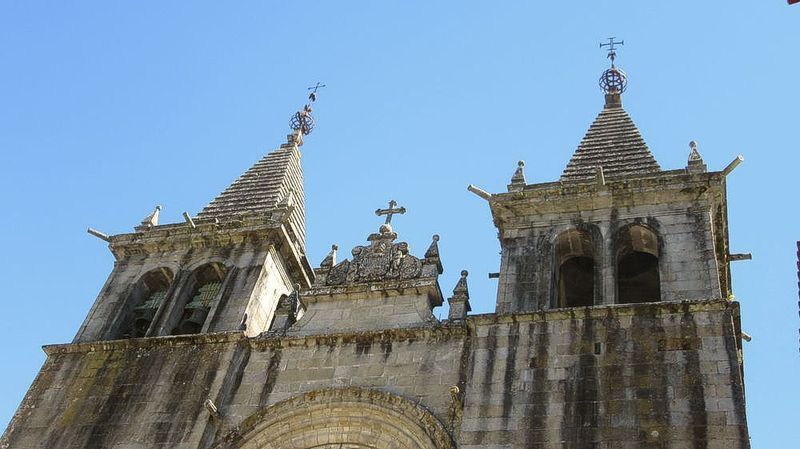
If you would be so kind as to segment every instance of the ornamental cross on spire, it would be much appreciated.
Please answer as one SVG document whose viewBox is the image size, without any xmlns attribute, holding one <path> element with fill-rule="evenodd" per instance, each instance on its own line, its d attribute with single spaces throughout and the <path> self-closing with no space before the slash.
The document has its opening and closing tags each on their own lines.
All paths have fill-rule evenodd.
<svg viewBox="0 0 800 449">
<path fill-rule="evenodd" d="M 321 88 L 326 87 L 326 85 L 319 82 L 317 82 L 315 86 L 310 87 L 306 90 L 310 90 L 309 99 L 312 103 L 316 101 L 316 94 L 318 89 Z"/>
<path fill-rule="evenodd" d="M 624 41 L 614 41 L 615 37 L 607 38 L 609 42 L 600 44 L 600 48 L 607 47 L 609 49 L 607 58 L 608 57 L 611 61 L 612 66 L 613 68 L 616 55 L 616 45 L 624 45 Z"/>
<path fill-rule="evenodd" d="M 403 214 L 407 211 L 404 207 L 394 208 L 397 206 L 397 202 L 394 200 L 389 200 L 389 209 L 377 209 L 374 213 L 378 216 L 387 215 L 386 219 L 385 224 L 390 225 L 393 214 Z"/>
</svg>

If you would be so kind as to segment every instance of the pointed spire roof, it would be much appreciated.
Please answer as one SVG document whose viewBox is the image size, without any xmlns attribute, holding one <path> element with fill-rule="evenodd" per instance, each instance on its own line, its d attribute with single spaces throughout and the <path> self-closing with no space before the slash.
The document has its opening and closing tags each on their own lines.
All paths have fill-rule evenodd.
<svg viewBox="0 0 800 449">
<path fill-rule="evenodd" d="M 619 94 L 607 95 L 606 105 L 592 124 L 562 174 L 561 181 L 581 181 L 593 179 L 596 175 L 597 167 L 602 167 L 606 178 L 613 178 L 653 173 L 661 170 L 659 166 L 630 116 L 622 107 L 619 98 Z M 612 96 L 617 98 L 607 98 Z"/>
<path fill-rule="evenodd" d="M 295 229 L 299 241 L 304 247 L 304 198 L 303 175 L 300 161 L 301 155 L 294 135 L 290 135 L 289 141 L 278 149 L 266 155 L 237 179 L 198 214 L 198 218 L 218 219 L 222 221 L 246 214 L 267 214 L 283 206 L 291 208 L 289 221 Z"/>
</svg>

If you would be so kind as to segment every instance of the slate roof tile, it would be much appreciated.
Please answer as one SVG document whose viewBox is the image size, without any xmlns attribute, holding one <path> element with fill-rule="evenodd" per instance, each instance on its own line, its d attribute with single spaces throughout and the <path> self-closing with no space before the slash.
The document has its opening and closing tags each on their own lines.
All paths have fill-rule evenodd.
<svg viewBox="0 0 800 449">
<path fill-rule="evenodd" d="M 635 124 L 625 110 L 620 106 L 607 106 L 600 113 L 590 127 L 565 169 L 561 177 L 561 181 L 583 181 L 593 179 L 596 174 L 596 166 L 602 166 L 605 178 L 614 178 L 659 172 L 661 168 L 648 148 Z"/>
<path fill-rule="evenodd" d="M 256 163 L 206 206 L 196 217 L 201 218 L 217 218 L 222 220 L 246 213 L 267 213 L 275 209 L 276 205 L 287 195 L 290 189 L 294 191 L 293 198 L 296 206 L 288 219 L 299 233 L 297 237 L 300 244 L 304 247 L 305 230 L 303 176 L 299 150 L 293 145 L 285 145 L 268 154 Z"/>
</svg>

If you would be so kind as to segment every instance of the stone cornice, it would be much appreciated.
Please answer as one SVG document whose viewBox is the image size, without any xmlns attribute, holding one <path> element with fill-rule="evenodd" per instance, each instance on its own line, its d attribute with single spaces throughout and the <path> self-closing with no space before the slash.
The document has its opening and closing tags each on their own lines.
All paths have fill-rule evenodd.
<svg viewBox="0 0 800 449">
<path fill-rule="evenodd" d="M 201 344 L 218 344 L 248 340 L 243 332 L 227 332 L 174 336 L 168 336 L 144 338 L 101 341 L 70 344 L 43 345 L 44 352 L 49 356 L 62 354 L 94 352 L 143 348 L 187 346 Z"/>
<path fill-rule="evenodd" d="M 173 252 L 193 248 L 216 248 L 234 245 L 240 245 L 250 242 L 256 243 L 269 242 L 275 246 L 287 262 L 294 282 L 298 282 L 305 287 L 310 286 L 314 278 L 313 270 L 295 238 L 291 237 L 291 225 L 286 218 L 291 210 L 284 208 L 279 208 L 265 215 L 261 214 L 244 214 L 221 222 L 215 219 L 197 219 L 194 227 L 187 223 L 178 223 L 155 226 L 148 228 L 139 228 L 136 232 L 111 236 L 109 247 L 115 258 L 119 261 L 131 256 Z"/>
<path fill-rule="evenodd" d="M 242 332 L 230 332 L 91 342 L 86 343 L 46 345 L 42 348 L 48 356 L 64 354 L 147 348 L 189 346 L 203 344 L 221 344 L 247 341 L 255 349 L 340 345 L 355 342 L 367 342 L 423 340 L 443 341 L 452 338 L 466 337 L 477 326 L 494 325 L 511 323 L 536 322 L 581 319 L 604 319 L 610 312 L 617 316 L 630 316 L 644 312 L 657 314 L 680 314 L 688 312 L 715 311 L 729 311 L 734 317 L 739 315 L 739 303 L 721 299 L 678 301 L 622 305 L 611 305 L 560 309 L 508 314 L 484 314 L 467 316 L 466 320 L 455 323 L 444 321 L 436 325 L 407 328 L 386 329 L 360 332 L 345 332 L 299 336 L 287 336 L 281 333 L 266 333 L 250 339 Z"/>
<path fill-rule="evenodd" d="M 558 182 L 528 185 L 523 190 L 505 193 L 492 194 L 489 200 L 490 207 L 496 227 L 503 229 L 529 226 L 531 222 L 530 218 L 550 214 L 572 214 L 595 210 L 623 209 L 628 206 L 640 206 L 653 205 L 666 206 L 670 204 L 699 203 L 716 198 L 724 204 L 725 174 L 718 172 L 689 174 L 683 170 L 675 170 L 642 177 L 611 180 L 602 185 L 592 182 L 580 183 L 566 182 Z M 664 207 L 664 211 L 668 212 L 668 207 Z M 572 217 L 565 215 L 565 220 Z"/>
<path fill-rule="evenodd" d="M 581 319 L 602 319 L 607 317 L 609 313 L 619 316 L 631 316 L 645 312 L 657 314 L 673 314 L 689 312 L 714 311 L 731 310 L 733 314 L 738 314 L 739 303 L 720 298 L 713 299 L 677 301 L 669 301 L 633 304 L 618 304 L 597 306 L 554 309 L 531 312 L 503 314 L 484 314 L 467 316 L 466 321 L 470 327 L 510 323 L 553 321 Z"/>
<path fill-rule="evenodd" d="M 298 336 L 289 336 L 265 333 L 258 337 L 250 339 L 251 346 L 258 349 L 275 348 L 321 346 L 332 346 L 340 344 L 371 342 L 430 340 L 441 341 L 456 337 L 466 337 L 468 328 L 463 324 L 452 324 L 443 322 L 436 325 L 406 328 L 396 328 L 357 332 L 344 332 Z"/>
<path fill-rule="evenodd" d="M 242 243 L 247 239 L 270 238 L 275 229 L 280 229 L 284 223 L 275 219 L 270 215 L 260 217 L 244 216 L 240 219 L 219 222 L 211 220 L 196 221 L 194 228 L 187 223 L 168 224 L 156 226 L 131 233 L 115 235 L 110 238 L 109 248 L 118 260 L 130 255 L 144 254 L 171 251 L 184 248 L 223 246 Z"/>
<path fill-rule="evenodd" d="M 252 347 L 261 349 L 268 348 L 307 346 L 327 346 L 343 343 L 373 341 L 401 341 L 434 339 L 440 340 L 467 335 L 467 328 L 462 324 L 452 324 L 445 322 L 438 325 L 408 328 L 387 329 L 359 332 L 345 332 L 299 336 L 288 336 L 278 333 L 266 333 L 250 339 L 241 331 L 174 336 L 169 336 L 90 342 L 85 343 L 44 345 L 43 350 L 48 356 L 64 354 L 151 348 L 233 343 L 248 341 Z"/>
<path fill-rule="evenodd" d="M 618 178 L 606 179 L 605 185 L 600 186 L 593 180 L 582 182 L 551 182 L 526 185 L 522 191 L 493 193 L 491 201 L 508 201 L 525 197 L 530 198 L 549 197 L 554 195 L 563 196 L 582 195 L 595 193 L 636 190 L 646 191 L 651 190 L 661 190 L 665 188 L 684 189 L 689 184 L 706 186 L 710 184 L 721 184 L 726 179 L 723 172 L 713 172 L 690 174 L 683 170 L 673 170 L 646 175 L 642 175 L 634 178 Z"/>
</svg>

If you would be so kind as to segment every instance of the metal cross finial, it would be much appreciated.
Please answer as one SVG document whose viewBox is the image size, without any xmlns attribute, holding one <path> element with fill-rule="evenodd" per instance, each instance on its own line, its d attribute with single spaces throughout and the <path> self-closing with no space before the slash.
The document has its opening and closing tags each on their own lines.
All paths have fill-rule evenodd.
<svg viewBox="0 0 800 449">
<path fill-rule="evenodd" d="M 312 103 L 316 100 L 316 93 L 319 88 L 327 87 L 326 86 L 326 85 L 319 82 L 317 82 L 315 86 L 309 87 L 307 89 L 313 91 L 309 94 L 309 98 Z"/>
<path fill-rule="evenodd" d="M 391 223 L 392 216 L 395 214 L 403 214 L 407 211 L 404 207 L 394 208 L 397 206 L 397 202 L 394 200 L 389 200 L 389 209 L 377 209 L 375 212 L 377 216 L 387 215 L 385 223 L 387 225 Z"/>
<path fill-rule="evenodd" d="M 616 55 L 616 45 L 624 45 L 624 41 L 614 41 L 615 37 L 607 38 L 609 42 L 600 44 L 600 48 L 607 47 L 609 48 L 608 57 L 611 61 L 613 67 L 614 62 Z"/>
</svg>

